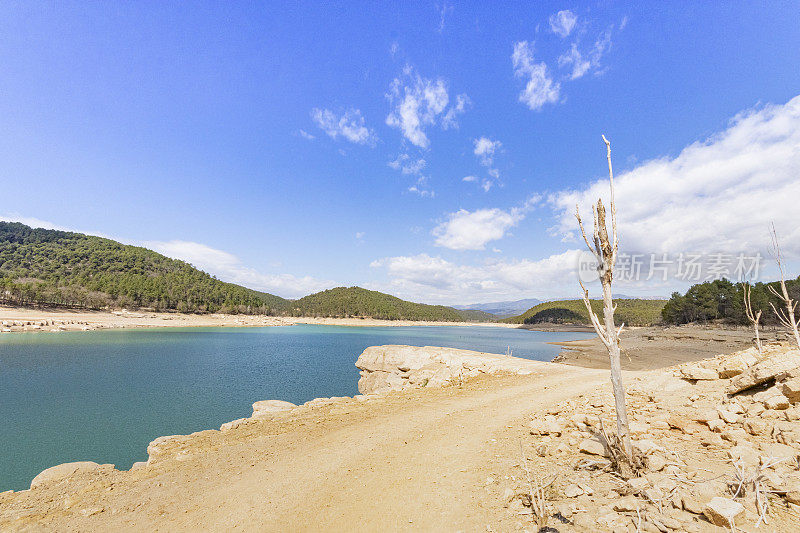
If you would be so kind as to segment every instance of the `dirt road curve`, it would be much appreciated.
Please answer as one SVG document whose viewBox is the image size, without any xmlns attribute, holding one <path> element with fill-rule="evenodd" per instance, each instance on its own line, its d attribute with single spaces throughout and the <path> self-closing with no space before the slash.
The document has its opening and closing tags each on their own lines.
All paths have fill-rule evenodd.
<svg viewBox="0 0 800 533">
<path fill-rule="evenodd" d="M 520 426 L 531 412 L 540 412 L 568 397 L 594 390 L 607 382 L 607 372 L 544 363 L 538 375 L 480 378 L 467 383 L 461 388 L 425 389 L 363 402 L 352 400 L 293 411 L 291 415 L 252 424 L 224 433 L 208 431 L 196 436 L 190 444 L 141 470 L 92 474 L 0 499 L 0 530 L 116 531 L 125 530 L 160 531 L 388 531 L 405 530 L 486 531 L 488 526 L 499 531 L 508 514 L 486 484 L 519 459 Z"/>
</svg>

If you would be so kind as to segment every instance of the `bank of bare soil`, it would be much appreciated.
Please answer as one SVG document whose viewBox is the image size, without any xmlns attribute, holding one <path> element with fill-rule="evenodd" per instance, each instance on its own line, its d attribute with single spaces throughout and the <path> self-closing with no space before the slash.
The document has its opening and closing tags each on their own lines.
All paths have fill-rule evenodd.
<svg viewBox="0 0 800 533">
<path fill-rule="evenodd" d="M 714 356 L 721 353 L 729 353 L 752 345 L 753 331 L 748 328 L 726 328 L 714 326 L 685 325 L 687 326 L 631 328 L 624 330 L 621 339 L 623 370 L 648 370 L 661 368 Z M 609 369 L 608 355 L 605 347 L 595 335 L 587 335 L 587 339 L 554 343 L 564 348 L 554 362 L 590 368 Z M 761 332 L 763 336 L 768 342 L 786 337 L 782 332 L 772 329 Z"/>
<path fill-rule="evenodd" d="M 117 328 L 178 327 L 252 327 L 283 326 L 301 323 L 327 325 L 376 327 L 397 326 L 471 326 L 512 328 L 516 325 L 488 322 L 471 323 L 467 322 L 444 322 L 397 320 L 382 320 L 367 318 L 276 317 L 263 315 L 197 314 L 117 310 L 119 311 L 100 311 L 0 306 L 0 333 L 48 331 L 84 331 Z"/>
</svg>

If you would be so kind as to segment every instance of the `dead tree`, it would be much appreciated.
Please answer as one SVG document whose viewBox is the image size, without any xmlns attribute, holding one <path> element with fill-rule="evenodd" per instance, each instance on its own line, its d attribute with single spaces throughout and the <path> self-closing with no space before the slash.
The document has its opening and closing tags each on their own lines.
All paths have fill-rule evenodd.
<svg viewBox="0 0 800 533">
<path fill-rule="evenodd" d="M 611 378 L 615 403 L 618 436 L 628 463 L 632 464 L 633 457 L 625 398 L 625 389 L 622 383 L 619 336 L 623 328 L 624 324 L 617 328 L 614 321 L 615 306 L 612 297 L 612 288 L 613 272 L 617 257 L 618 246 L 616 211 L 610 143 L 603 135 L 603 140 L 606 145 L 610 184 L 610 202 L 612 235 L 610 240 L 606 220 L 606 211 L 601 199 L 593 207 L 594 229 L 592 242 L 589 241 L 580 216 L 578 206 L 576 206 L 576 216 L 584 241 L 596 259 L 598 275 L 602 287 L 603 305 L 603 324 L 592 309 L 588 291 L 581 281 L 583 300 L 596 333 L 608 350 L 611 370 Z"/>
<path fill-rule="evenodd" d="M 784 268 L 780 249 L 776 231 L 773 223 L 771 227 L 772 247 L 772 251 L 780 273 L 780 293 L 772 285 L 768 285 L 769 291 L 783 302 L 785 309 L 779 309 L 770 301 L 770 306 L 781 324 L 789 330 L 793 335 L 798 348 L 800 348 L 800 333 L 797 328 L 800 328 L 800 319 L 795 318 L 798 302 L 794 301 L 789 295 L 786 285 Z"/>
<path fill-rule="evenodd" d="M 754 329 L 755 338 L 755 345 L 760 355 L 763 352 L 762 343 L 760 339 L 759 324 L 762 313 L 760 309 L 755 314 L 753 310 L 751 299 L 751 288 L 749 283 L 743 282 L 742 285 L 743 291 L 744 307 L 746 315 Z"/>
</svg>

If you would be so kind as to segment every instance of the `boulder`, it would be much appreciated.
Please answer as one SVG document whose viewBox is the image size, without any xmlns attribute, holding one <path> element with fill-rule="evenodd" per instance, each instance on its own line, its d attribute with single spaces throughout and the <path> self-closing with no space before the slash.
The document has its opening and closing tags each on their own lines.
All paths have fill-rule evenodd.
<svg viewBox="0 0 800 533">
<path fill-rule="evenodd" d="M 359 380 L 358 385 L 359 394 L 379 394 L 395 390 L 402 390 L 409 381 L 404 379 L 400 375 L 388 372 L 380 371 L 362 372 L 362 376 Z M 427 379 L 421 383 L 427 384 Z"/>
<path fill-rule="evenodd" d="M 730 424 L 736 424 L 739 420 L 739 416 L 738 414 L 721 407 L 718 407 L 716 410 L 720 417 L 725 423 Z"/>
<path fill-rule="evenodd" d="M 78 472 L 89 472 L 96 471 L 101 468 L 100 464 L 89 461 L 80 461 L 60 464 L 46 469 L 40 473 L 31 481 L 30 488 L 33 489 L 43 485 L 59 481 L 70 477 Z"/>
<path fill-rule="evenodd" d="M 768 409 L 779 410 L 783 410 L 787 409 L 790 405 L 788 398 L 782 394 L 777 395 L 773 396 L 764 401 L 764 406 Z"/>
<path fill-rule="evenodd" d="M 774 379 L 777 375 L 789 372 L 800 366 L 800 350 L 789 350 L 785 352 L 773 355 L 764 360 L 731 379 L 727 388 L 728 393 L 734 394 Z"/>
<path fill-rule="evenodd" d="M 800 377 L 796 377 L 786 381 L 781 384 L 781 391 L 786 398 L 793 404 L 799 402 L 800 402 Z"/>
<path fill-rule="evenodd" d="M 267 416 L 276 413 L 288 411 L 298 406 L 288 401 L 276 400 L 261 400 L 263 401 L 258 401 L 252 404 L 253 412 L 252 417 Z"/>
<path fill-rule="evenodd" d="M 643 506 L 639 503 L 638 499 L 632 496 L 626 496 L 621 498 L 614 502 L 613 507 L 614 511 L 621 512 L 634 512 Z"/>
<path fill-rule="evenodd" d="M 717 371 L 695 365 L 690 365 L 681 369 L 681 378 L 692 380 L 715 380 L 719 378 Z"/>
<path fill-rule="evenodd" d="M 735 518 L 744 512 L 744 507 L 739 503 L 728 498 L 720 497 L 714 497 L 708 502 L 704 508 L 703 513 L 713 525 L 731 528 L 735 523 Z"/>
<path fill-rule="evenodd" d="M 364 394 L 387 392 L 393 390 L 401 390 L 408 387 L 439 386 L 482 373 L 492 374 L 502 372 L 525 375 L 541 370 L 549 364 L 515 357 L 442 347 L 424 347 L 396 345 L 369 346 L 359 357 L 355 365 L 361 370 L 361 377 L 359 381 L 359 393 Z"/>
<path fill-rule="evenodd" d="M 591 455 L 606 456 L 607 452 L 605 446 L 599 440 L 595 439 L 585 439 L 580 442 L 579 447 L 580 451 Z"/>
</svg>

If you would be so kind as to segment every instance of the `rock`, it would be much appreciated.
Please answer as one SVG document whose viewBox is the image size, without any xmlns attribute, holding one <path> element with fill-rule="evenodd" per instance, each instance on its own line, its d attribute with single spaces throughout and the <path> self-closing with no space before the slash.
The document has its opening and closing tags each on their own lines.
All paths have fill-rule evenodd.
<svg viewBox="0 0 800 533">
<path fill-rule="evenodd" d="M 735 518 L 744 512 L 744 507 L 739 503 L 727 498 L 721 497 L 714 497 L 708 502 L 702 512 L 712 524 L 723 527 L 732 527 L 735 522 Z"/>
<path fill-rule="evenodd" d="M 757 451 L 749 446 L 739 444 L 731 448 L 727 452 L 729 458 L 739 461 L 745 465 L 753 466 L 759 463 L 759 455 Z"/>
<path fill-rule="evenodd" d="M 633 449 L 637 451 L 643 455 L 648 455 L 656 451 L 664 451 L 664 449 L 656 444 L 652 441 L 647 439 L 644 439 L 631 442 Z"/>
<path fill-rule="evenodd" d="M 565 428 L 563 423 L 551 415 L 547 415 L 544 420 L 532 420 L 529 424 L 531 434 L 536 435 L 549 435 L 560 436 Z"/>
<path fill-rule="evenodd" d="M 752 400 L 755 402 L 763 403 L 767 400 L 775 396 L 783 395 L 781 391 L 777 386 L 773 386 L 763 390 L 759 391 L 752 395 Z"/>
<path fill-rule="evenodd" d="M 585 439 L 580 442 L 579 447 L 580 451 L 591 455 L 606 456 L 607 452 L 605 446 L 599 440 L 595 439 Z"/>
<path fill-rule="evenodd" d="M 648 479 L 643 477 L 633 478 L 628 480 L 627 483 L 628 487 L 634 492 L 637 493 L 642 491 L 649 487 L 650 483 Z"/>
<path fill-rule="evenodd" d="M 89 461 L 75 462 L 65 463 L 48 468 L 41 472 L 31 481 L 30 488 L 33 489 L 40 486 L 62 480 L 68 478 L 78 472 L 89 472 L 96 471 L 101 468 L 100 464 Z"/>
<path fill-rule="evenodd" d="M 796 505 L 800 505 L 800 490 L 793 490 L 795 491 L 790 491 L 786 493 L 785 498 L 788 503 L 791 503 Z"/>
<path fill-rule="evenodd" d="M 690 365 L 681 369 L 681 374 L 684 379 L 695 380 L 715 380 L 719 378 L 717 371 L 695 365 Z"/>
<path fill-rule="evenodd" d="M 763 383 L 773 379 L 776 375 L 790 371 L 800 366 L 800 351 L 796 350 L 788 350 L 788 351 L 771 356 L 731 379 L 727 388 L 728 393 L 734 394 Z"/>
<path fill-rule="evenodd" d="M 800 377 L 796 377 L 786 381 L 781 384 L 781 390 L 783 394 L 792 404 L 800 402 Z"/>
<path fill-rule="evenodd" d="M 788 398 L 782 394 L 773 396 L 768 399 L 764 402 L 764 406 L 768 409 L 778 410 L 782 410 L 787 409 L 790 405 Z"/>
<path fill-rule="evenodd" d="M 613 503 L 613 507 L 614 511 L 621 512 L 627 512 L 636 511 L 637 509 L 642 507 L 639 502 L 638 499 L 632 496 L 626 496 L 619 499 Z"/>
<path fill-rule="evenodd" d="M 241 418 L 229 422 L 223 423 L 220 427 L 220 432 L 226 432 L 241 426 L 250 420 L 249 418 Z"/>
<path fill-rule="evenodd" d="M 156 456 L 163 454 L 166 448 L 174 444 L 184 442 L 191 437 L 187 435 L 172 435 L 170 436 L 162 436 L 157 438 L 150 442 L 147 448 L 148 456 L 148 463 L 152 462 Z"/>
<path fill-rule="evenodd" d="M 654 454 L 646 457 L 645 463 L 648 470 L 653 471 L 659 471 L 663 469 L 666 465 L 666 459 L 662 456 L 658 454 Z"/>
<path fill-rule="evenodd" d="M 719 407 L 716 410 L 720 417 L 725 423 L 730 424 L 736 424 L 739 420 L 739 415 L 733 412 L 723 408 Z"/>
<path fill-rule="evenodd" d="M 275 413 L 288 411 L 298 406 L 290 402 L 279 400 L 264 400 L 262 401 L 258 401 L 252 404 L 253 412 L 252 417 L 268 416 Z"/>
<path fill-rule="evenodd" d="M 682 506 L 685 511 L 695 514 L 703 514 L 705 506 L 697 499 L 693 497 L 689 496 L 683 496 L 681 502 L 682 500 Z"/>
<path fill-rule="evenodd" d="M 777 443 L 766 443 L 761 446 L 761 452 L 760 456 L 762 465 L 773 463 L 777 460 L 787 464 L 791 464 L 793 460 L 799 453 L 792 447 L 785 444 Z"/>
<path fill-rule="evenodd" d="M 359 357 L 355 365 L 361 370 L 361 378 L 359 382 L 359 393 L 364 394 L 386 392 L 393 390 L 401 390 L 407 387 L 440 386 L 465 377 L 475 376 L 481 373 L 492 374 L 502 372 L 525 375 L 541 370 L 545 363 L 503 355 L 440 347 L 424 347 L 397 345 L 369 346 Z"/>
<path fill-rule="evenodd" d="M 722 432 L 725 427 L 725 422 L 720 419 L 714 419 L 716 420 L 711 420 L 707 422 L 709 429 L 713 432 L 718 433 Z"/>
<path fill-rule="evenodd" d="M 576 484 L 573 483 L 569 485 L 564 489 L 564 495 L 569 498 L 575 498 L 584 494 L 586 492 Z"/>
<path fill-rule="evenodd" d="M 720 416 L 717 410 L 708 408 L 706 409 L 699 409 L 695 411 L 691 414 L 691 419 L 697 422 L 701 423 L 706 424 L 711 421 L 720 419 Z"/>
<path fill-rule="evenodd" d="M 747 434 L 744 430 L 739 428 L 731 429 L 724 430 L 721 434 L 722 439 L 734 443 L 732 444 L 737 444 L 741 442 L 747 442 Z"/>
<path fill-rule="evenodd" d="M 143 468 L 147 466 L 147 462 L 142 461 L 140 462 L 136 462 L 131 466 L 130 470 L 137 470 Z"/>
<path fill-rule="evenodd" d="M 358 385 L 359 394 L 380 394 L 395 390 L 402 390 L 408 382 L 398 375 L 393 373 L 380 371 L 375 371 L 367 373 L 362 372 L 362 376 L 359 380 Z M 427 380 L 423 382 L 427 386 Z"/>
<path fill-rule="evenodd" d="M 629 423 L 629 429 L 630 433 L 635 435 L 637 434 L 641 434 L 648 433 L 649 429 L 648 425 L 640 422 L 633 421 Z"/>
<path fill-rule="evenodd" d="M 746 419 L 743 424 L 745 429 L 749 434 L 754 436 L 763 435 L 767 434 L 768 430 L 768 423 L 762 420 L 753 418 L 755 419 Z"/>
</svg>

